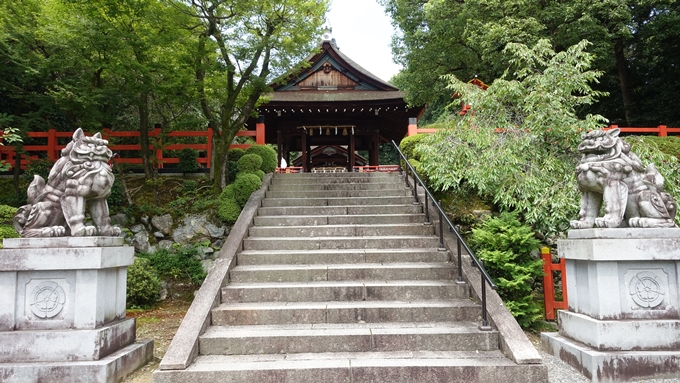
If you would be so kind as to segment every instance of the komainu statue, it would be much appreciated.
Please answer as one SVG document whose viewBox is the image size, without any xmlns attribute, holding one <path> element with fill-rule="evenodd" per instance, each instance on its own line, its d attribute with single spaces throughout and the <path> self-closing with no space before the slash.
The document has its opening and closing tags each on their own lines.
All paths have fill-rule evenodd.
<svg viewBox="0 0 680 383">
<path fill-rule="evenodd" d="M 28 204 L 20 207 L 14 218 L 14 226 L 22 237 L 92 236 L 118 236 L 121 229 L 111 226 L 107 201 L 114 180 L 114 176 L 108 163 L 113 153 L 107 146 L 109 141 L 102 139 L 100 132 L 88 138 L 80 128 L 74 133 L 72 141 L 61 151 L 61 157 L 50 171 L 47 182 L 41 176 L 35 175 L 27 191 Z M 86 210 L 88 211 L 95 226 L 85 225 Z"/>
<path fill-rule="evenodd" d="M 598 130 L 589 132 L 583 135 L 578 149 L 583 155 L 581 163 L 576 169 L 579 190 L 582 192 L 579 219 L 570 222 L 571 227 L 575 229 L 598 227 L 603 228 L 631 227 L 650 228 L 675 227 L 674 220 L 678 206 L 672 196 L 664 192 L 664 179 L 652 163 L 645 168 L 639 158 L 630 151 L 630 146 L 619 137 L 620 129 L 613 129 L 608 131 Z M 604 203 L 604 217 L 598 216 Z"/>
</svg>

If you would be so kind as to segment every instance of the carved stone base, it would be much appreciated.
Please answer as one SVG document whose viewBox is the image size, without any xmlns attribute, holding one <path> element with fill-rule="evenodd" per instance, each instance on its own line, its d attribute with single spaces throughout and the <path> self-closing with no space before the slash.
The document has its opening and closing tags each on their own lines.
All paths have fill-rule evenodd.
<svg viewBox="0 0 680 383">
<path fill-rule="evenodd" d="M 568 239 L 559 241 L 558 248 L 560 256 L 566 259 L 566 275 L 569 311 L 559 312 L 559 333 L 542 333 L 543 347 L 577 369 L 594 382 L 617 382 L 652 377 L 676 376 L 680 363 L 680 296 L 679 292 L 680 252 L 680 229 L 586 229 L 569 231 Z"/>
<path fill-rule="evenodd" d="M 153 357 L 153 341 L 135 343 L 135 319 L 125 319 L 127 266 L 134 262 L 134 248 L 124 245 L 122 237 L 62 237 L 58 238 L 5 239 L 0 254 L 0 358 L 0 377 L 3 382 L 115 382 L 146 363 Z"/>
</svg>

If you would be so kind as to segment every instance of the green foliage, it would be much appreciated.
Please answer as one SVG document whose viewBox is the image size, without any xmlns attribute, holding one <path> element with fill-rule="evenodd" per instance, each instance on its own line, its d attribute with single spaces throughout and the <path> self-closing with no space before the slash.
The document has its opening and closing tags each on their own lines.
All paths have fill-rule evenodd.
<svg viewBox="0 0 680 383">
<path fill-rule="evenodd" d="M 125 201 L 125 196 L 124 187 L 121 181 L 117 178 L 116 178 L 111 188 L 111 193 L 107 200 L 109 208 L 113 210 L 117 210 L 124 207 Z"/>
<path fill-rule="evenodd" d="M 4 224 L 11 225 L 13 221 L 14 216 L 17 212 L 17 208 L 11 206 L 5 205 L 0 205 L 0 224 Z"/>
<path fill-rule="evenodd" d="M 473 230 L 469 242 L 479 259 L 484 260 L 485 268 L 498 288 L 498 293 L 521 327 L 527 328 L 542 317 L 542 307 L 541 303 L 533 299 L 532 292 L 535 283 L 542 275 L 542 260 L 532 258 L 531 252 L 537 250 L 540 244 L 530 226 L 522 225 L 515 214 L 506 212 L 497 217 L 489 217 Z"/>
<path fill-rule="evenodd" d="M 19 131 L 18 129 L 7 126 L 7 124 L 13 120 L 13 116 L 9 115 L 6 113 L 0 113 L 0 131 L 3 131 L 0 134 L 0 146 L 4 146 L 6 142 L 10 144 L 18 142 L 22 142 L 21 137 L 17 134 Z M 10 169 L 12 164 L 7 164 L 4 160 L 0 160 L 0 172 L 4 172 Z"/>
<path fill-rule="evenodd" d="M 139 257 L 135 257 L 133 264 L 128 267 L 127 272 L 127 284 L 126 299 L 128 307 L 146 307 L 157 302 L 162 285 L 157 272 L 152 265 L 149 259 Z"/>
<path fill-rule="evenodd" d="M 20 237 L 18 233 L 16 231 L 13 226 L 10 225 L 0 224 L 0 248 L 2 248 L 2 239 L 7 238 L 18 238 Z"/>
<path fill-rule="evenodd" d="M 42 159 L 36 159 L 29 162 L 25 171 L 23 177 L 26 183 L 29 184 L 33 181 L 34 175 L 38 175 L 42 177 L 46 182 L 48 179 L 49 173 L 51 169 L 54 164 L 54 161 L 47 158 Z"/>
<path fill-rule="evenodd" d="M 234 198 L 221 198 L 220 203 L 218 209 L 218 215 L 221 220 L 230 225 L 233 225 L 237 220 L 241 212 L 241 208 Z"/>
<path fill-rule="evenodd" d="M 676 136 L 661 137 L 653 136 L 643 136 L 636 138 L 632 138 L 629 136 L 623 137 L 625 141 L 630 142 L 634 141 L 639 142 L 643 142 L 649 145 L 655 145 L 659 150 L 665 154 L 671 155 L 676 157 L 680 160 L 680 137 Z"/>
<path fill-rule="evenodd" d="M 406 137 L 400 141 L 400 149 L 405 156 L 409 159 L 414 159 L 420 161 L 420 154 L 415 150 L 416 146 L 424 140 L 428 135 L 426 134 L 418 134 Z"/>
<path fill-rule="evenodd" d="M 531 48 L 518 44 L 508 44 L 507 50 L 512 54 L 511 64 L 515 69 L 513 77 L 508 73 L 502 78 L 494 81 L 486 91 L 448 75 L 451 91 L 460 94 L 463 100 L 473 105 L 473 111 L 465 116 L 452 118 L 445 128 L 425 138 L 417 148 L 422 164 L 433 186 L 440 190 L 474 190 L 482 199 L 491 201 L 502 210 L 517 211 L 539 232 L 546 234 L 567 230 L 569 220 L 577 216 L 580 198 L 573 170 L 581 159 L 577 149 L 582 132 L 600 127 L 605 120 L 599 116 L 589 116 L 585 119 L 579 119 L 574 110 L 579 106 L 594 102 L 601 93 L 592 90 L 589 84 L 596 80 L 600 72 L 587 70 L 593 57 L 585 51 L 587 41 L 556 54 L 545 39 Z"/>
<path fill-rule="evenodd" d="M 206 275 L 200 262 L 200 252 L 198 247 L 193 245 L 186 245 L 182 246 L 174 246 L 172 250 L 162 249 L 152 253 L 140 253 L 138 256 L 149 260 L 151 266 L 156 269 L 160 278 L 165 280 L 170 279 L 177 281 L 187 281 L 197 286 L 201 284 Z"/>
<path fill-rule="evenodd" d="M 245 150 L 246 154 L 256 154 L 260 156 L 263 160 L 261 166 L 258 168 L 265 173 L 271 173 L 275 171 L 277 167 L 277 152 L 271 147 L 267 145 L 252 145 Z"/>
<path fill-rule="evenodd" d="M 595 87 L 612 94 L 602 102 L 578 108 L 582 115 L 599 113 L 620 124 L 643 126 L 653 126 L 661 122 L 673 127 L 680 124 L 680 109 L 674 106 L 675 95 L 680 91 L 680 83 L 675 80 L 680 74 L 680 3 L 672 0 L 649 1 L 645 0 L 611 0 L 594 2 L 585 0 L 536 2 L 530 1 L 475 0 L 461 1 L 433 0 L 427 1 L 397 0 L 379 0 L 390 16 L 397 32 L 393 40 L 394 60 L 406 68 L 390 81 L 404 92 L 410 104 L 429 106 L 422 121 L 436 121 L 447 115 L 445 105 L 449 103 L 451 95 L 442 76 L 452 73 L 465 82 L 477 76 L 488 83 L 501 77 L 512 56 L 504 49 L 511 43 L 535 44 L 541 39 L 549 39 L 551 46 L 560 52 L 586 38 L 593 43 L 591 50 L 595 57 L 592 66 L 604 73 L 602 82 Z M 460 103 L 452 106 L 460 111 Z M 624 100 L 627 92 L 631 100 Z"/>
<path fill-rule="evenodd" d="M 265 173 L 264 171 L 258 169 L 258 170 L 253 173 L 256 174 L 260 179 L 260 181 L 262 181 L 264 177 Z"/>
<path fill-rule="evenodd" d="M 245 172 L 249 173 L 253 173 L 258 170 L 259 170 L 262 165 L 263 161 L 262 157 L 257 154 L 251 153 L 253 154 L 246 154 L 239 159 L 237 163 L 237 168 L 239 173 Z"/>
<path fill-rule="evenodd" d="M 199 155 L 198 151 L 190 148 L 183 148 L 179 153 L 179 162 L 178 166 L 182 172 L 194 172 L 199 169 L 199 165 L 197 161 Z"/>
<path fill-rule="evenodd" d="M 198 185 L 197 181 L 191 180 L 183 180 L 182 185 L 182 187 L 183 193 L 188 194 L 192 194 L 196 193 Z"/>
<path fill-rule="evenodd" d="M 251 194 L 256 191 L 261 187 L 262 183 L 260 179 L 256 174 L 252 173 L 239 173 L 236 180 L 232 185 L 233 185 L 234 198 L 241 208 L 245 205 Z"/>
<path fill-rule="evenodd" d="M 399 165 L 400 161 L 399 160 L 399 156 L 396 150 L 391 142 L 389 143 L 381 144 L 379 147 L 379 161 L 381 165 Z"/>
<path fill-rule="evenodd" d="M 228 161 L 232 162 L 236 162 L 245 154 L 245 150 L 238 148 L 231 148 L 233 149 L 229 149 L 227 155 Z"/>
</svg>

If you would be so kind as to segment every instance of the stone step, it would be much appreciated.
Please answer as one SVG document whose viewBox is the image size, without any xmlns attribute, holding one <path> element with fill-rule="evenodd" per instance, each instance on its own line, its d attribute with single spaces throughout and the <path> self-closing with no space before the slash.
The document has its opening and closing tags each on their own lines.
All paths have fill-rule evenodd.
<svg viewBox="0 0 680 383">
<path fill-rule="evenodd" d="M 404 181 L 397 176 L 388 178 L 376 178 L 363 176 L 353 177 L 333 177 L 329 176 L 327 177 L 315 178 L 311 177 L 307 178 L 282 178 L 274 177 L 271 182 L 272 185 L 291 185 L 295 184 L 324 185 L 349 184 L 366 184 L 375 183 L 379 184 L 392 183 L 397 184 Z"/>
<path fill-rule="evenodd" d="M 269 216 L 258 216 L 254 217 L 254 226 L 306 226 L 329 225 L 349 225 L 353 224 L 357 225 L 366 224 L 387 224 L 424 223 L 425 214 L 383 214 L 379 215 L 307 215 Z"/>
<path fill-rule="evenodd" d="M 288 238 L 301 237 L 357 237 L 380 236 L 399 236 L 403 235 L 416 236 L 420 236 L 435 235 L 434 228 L 432 225 L 413 224 L 385 224 L 381 225 L 326 225 L 304 226 L 288 226 L 284 228 L 279 226 L 254 226 L 249 229 L 249 234 L 250 238 L 257 238 L 262 237 L 271 238 L 284 237 Z"/>
<path fill-rule="evenodd" d="M 382 197 L 399 197 L 413 195 L 410 190 L 402 188 L 396 189 L 368 190 L 308 190 L 286 191 L 266 191 L 266 198 L 349 198 Z"/>
<path fill-rule="evenodd" d="M 274 183 L 270 183 L 268 190 L 271 191 L 305 191 L 342 190 L 354 191 L 385 190 L 411 190 L 406 188 L 404 182 L 395 182 L 391 180 L 386 182 L 356 183 L 345 183 L 323 184 L 297 183 L 278 184 Z"/>
<path fill-rule="evenodd" d="M 339 206 L 298 206 L 276 207 L 260 207 L 258 210 L 258 215 L 263 216 L 268 216 L 283 215 L 287 216 L 310 215 L 369 215 L 412 214 L 419 214 L 423 213 L 423 207 L 420 205 L 414 205 L 412 201 L 406 204 L 378 205 L 355 205 L 349 206 L 345 205 Z"/>
<path fill-rule="evenodd" d="M 282 181 L 292 180 L 296 181 L 303 180 L 334 180 L 332 179 L 342 180 L 348 182 L 352 182 L 357 179 L 369 179 L 373 180 L 380 179 L 398 179 L 402 176 L 397 172 L 364 173 L 354 172 L 339 172 L 337 173 L 298 173 L 276 174 L 273 178 L 273 180 Z"/>
<path fill-rule="evenodd" d="M 243 240 L 243 250 L 308 250 L 331 249 L 381 249 L 436 248 L 440 245 L 438 237 L 432 236 L 373 236 L 371 237 L 321 237 L 299 238 L 257 238 L 249 237 Z"/>
<path fill-rule="evenodd" d="M 499 351 L 410 351 L 388 352 L 332 353 L 277 354 L 254 355 L 209 355 L 199 356 L 195 362 L 185 370 L 167 370 L 154 372 L 154 383 L 174 383 L 197 382 L 232 383 L 260 382 L 311 383 L 325 382 L 340 383 L 460 383 L 483 382 L 524 383 L 543 383 L 548 381 L 547 370 L 543 365 L 517 365 L 507 358 Z"/>
<path fill-rule="evenodd" d="M 367 205 L 406 205 L 413 202 L 413 197 L 407 196 L 397 197 L 399 196 L 387 196 L 385 197 L 380 196 L 376 197 L 348 198 L 266 198 L 262 200 L 262 207 L 306 206 L 344 206 Z"/>
<path fill-rule="evenodd" d="M 262 302 L 240 303 L 223 303 L 211 311 L 212 326 L 259 325 L 333 323 L 360 323 L 399 322 L 435 322 L 478 321 L 481 315 L 481 309 L 479 305 L 467 299 L 461 300 L 436 300 L 407 302 L 403 301 L 340 301 L 318 302 Z"/>
<path fill-rule="evenodd" d="M 464 282 L 460 284 L 452 281 L 433 280 L 407 281 L 395 280 L 397 281 L 339 281 L 266 283 L 234 282 L 222 288 L 222 302 L 229 303 L 238 303 L 263 301 L 272 302 L 302 302 L 349 301 L 402 300 L 410 301 L 434 299 L 438 300 L 453 299 L 464 299 L 469 297 L 469 288 Z"/>
<path fill-rule="evenodd" d="M 455 276 L 455 269 L 450 263 L 426 263 L 398 263 L 376 264 L 367 263 L 359 264 L 302 265 L 249 265 L 245 266 L 239 265 L 233 268 L 230 272 L 231 281 L 247 283 L 292 282 L 378 280 L 447 280 L 452 281 Z"/>
<path fill-rule="evenodd" d="M 249 326 L 212 326 L 199 339 L 199 353 L 203 355 L 237 355 L 291 353 L 369 352 L 402 351 L 488 351 L 498 349 L 498 333 L 494 331 L 480 331 L 474 322 L 449 322 L 445 323 L 367 323 Z"/>
<path fill-rule="evenodd" d="M 266 250 L 262 251 L 254 250 L 243 251 L 237 255 L 239 265 L 286 264 L 317 264 L 348 263 L 355 264 L 359 263 L 426 262 L 449 262 L 449 256 L 448 252 L 435 249 L 421 248 L 423 249 L 388 249 L 380 250 L 376 249 L 358 250 L 350 249 L 328 250 L 291 251 L 281 250 Z"/>
</svg>

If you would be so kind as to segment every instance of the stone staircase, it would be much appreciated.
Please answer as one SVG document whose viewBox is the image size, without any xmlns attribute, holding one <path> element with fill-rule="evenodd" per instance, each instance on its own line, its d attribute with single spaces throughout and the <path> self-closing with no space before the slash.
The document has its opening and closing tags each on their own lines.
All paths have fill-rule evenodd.
<svg viewBox="0 0 680 383">
<path fill-rule="evenodd" d="M 542 365 L 517 365 L 499 351 L 499 335 L 496 330 L 482 331 L 478 329 L 481 307 L 470 299 L 469 285 L 456 282 L 456 270 L 449 261 L 449 252 L 438 250 L 439 242 L 432 225 L 425 225 L 421 205 L 414 204 L 410 190 L 405 188 L 402 176 L 396 173 L 328 173 L 324 174 L 279 174 L 274 176 L 230 274 L 229 283 L 222 287 L 220 303 L 212 309 L 210 326 L 199 337 L 197 358 L 187 369 L 172 371 L 157 371 L 153 382 L 353 382 L 539 382 L 548 380 Z"/>
</svg>

